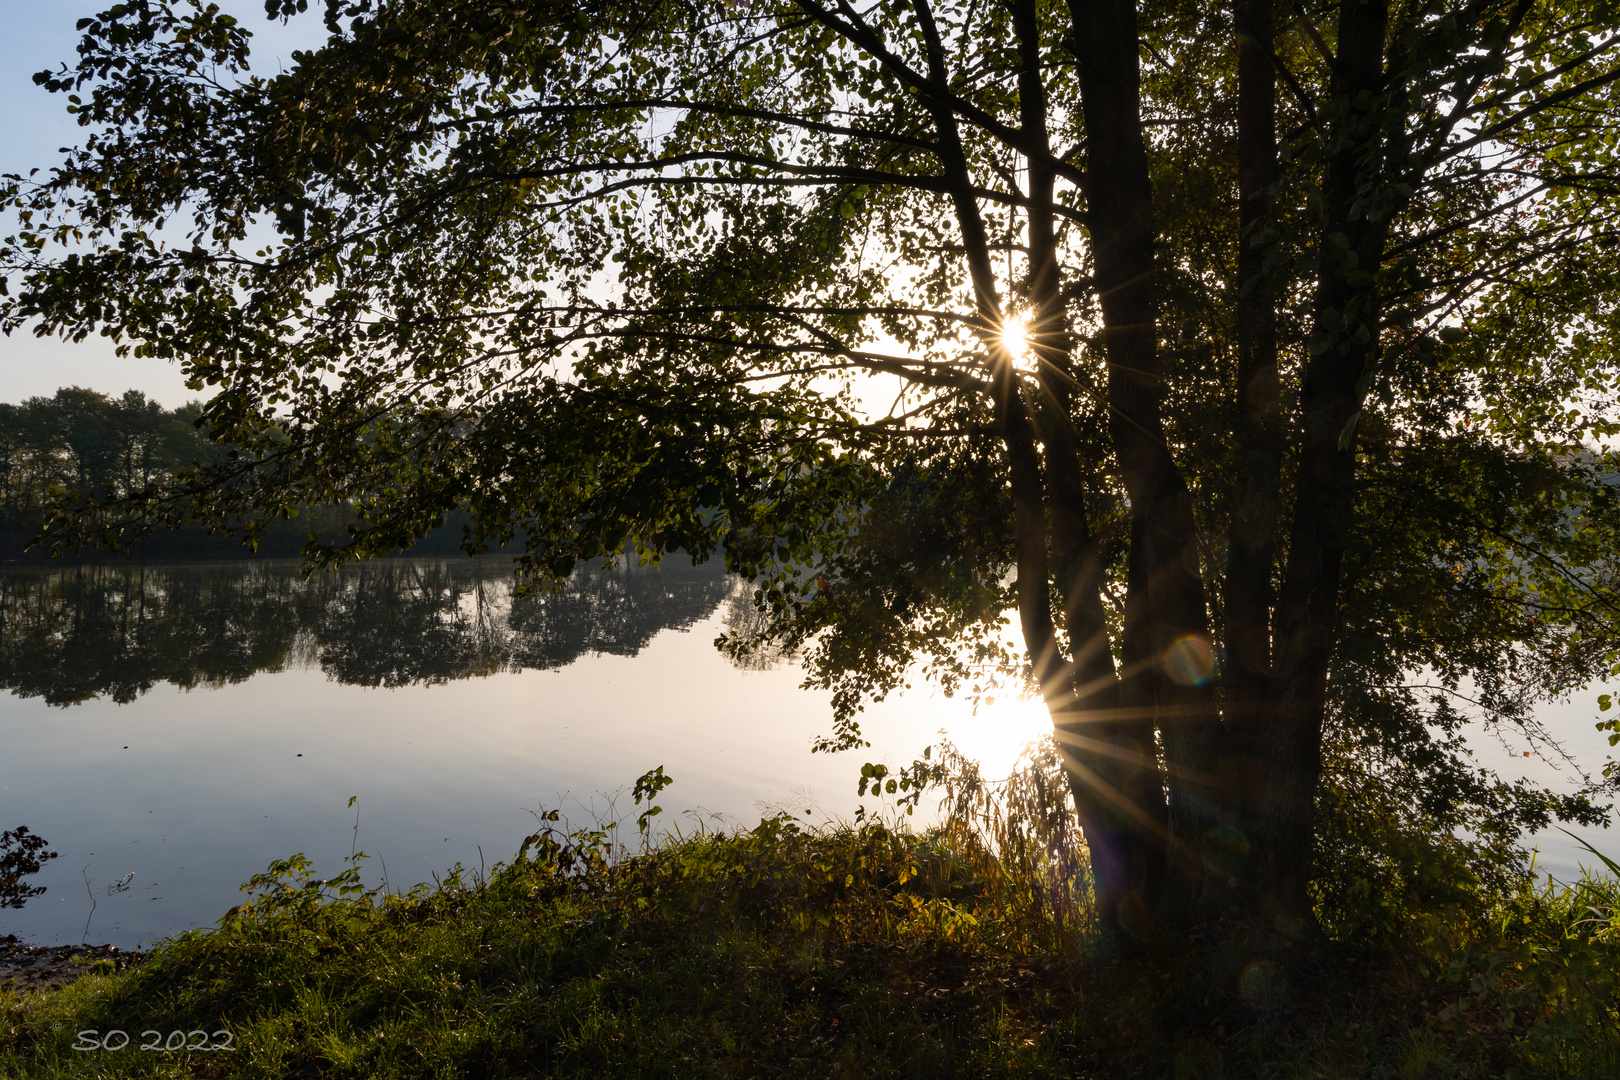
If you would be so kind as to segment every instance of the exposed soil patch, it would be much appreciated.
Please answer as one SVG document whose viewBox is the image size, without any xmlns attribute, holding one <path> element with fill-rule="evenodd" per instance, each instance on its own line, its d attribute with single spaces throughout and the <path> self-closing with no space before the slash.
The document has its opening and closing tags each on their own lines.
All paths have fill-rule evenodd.
<svg viewBox="0 0 1620 1080">
<path fill-rule="evenodd" d="M 123 970 L 141 960 L 145 954 L 125 951 L 110 945 L 29 946 L 13 935 L 0 936 L 0 989 L 16 992 L 28 992 L 56 988 L 72 982 L 94 970 L 98 961 L 110 961 L 114 971 Z"/>
</svg>

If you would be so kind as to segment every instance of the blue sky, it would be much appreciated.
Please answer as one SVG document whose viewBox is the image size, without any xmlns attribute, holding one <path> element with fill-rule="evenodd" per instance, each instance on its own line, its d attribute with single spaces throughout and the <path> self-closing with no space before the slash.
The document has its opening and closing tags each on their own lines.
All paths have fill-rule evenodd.
<svg viewBox="0 0 1620 1080">
<path fill-rule="evenodd" d="M 79 142 L 82 132 L 66 113 L 64 96 L 47 94 L 33 84 L 32 73 L 73 61 L 78 38 L 73 26 L 79 19 L 105 9 L 112 0 L 0 0 L 5 32 L 0 38 L 0 173 L 26 173 L 30 168 L 48 168 L 59 158 L 58 148 Z M 33 395 L 49 395 L 63 385 L 79 385 L 115 394 L 135 387 L 171 407 L 197 395 L 186 390 L 177 368 L 162 360 L 117 359 L 110 343 L 98 338 L 77 344 L 18 334 L 0 338 L 0 401 L 16 402 Z M 224 0 L 219 4 L 255 31 L 255 72 L 272 73 L 292 50 L 317 45 L 324 32 L 315 9 L 284 26 L 266 20 L 259 0 Z"/>
</svg>

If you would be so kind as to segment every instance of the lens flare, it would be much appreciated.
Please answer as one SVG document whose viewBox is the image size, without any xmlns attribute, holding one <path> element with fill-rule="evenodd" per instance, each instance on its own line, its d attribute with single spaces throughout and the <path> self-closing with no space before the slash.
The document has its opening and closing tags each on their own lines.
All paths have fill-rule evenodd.
<svg viewBox="0 0 1620 1080">
<path fill-rule="evenodd" d="M 1185 686 L 1201 685 L 1212 676 L 1214 665 L 1214 654 L 1209 642 L 1199 635 L 1191 634 L 1177 639 L 1166 651 L 1163 658 L 1163 667 L 1166 674 L 1172 681 Z"/>
</svg>

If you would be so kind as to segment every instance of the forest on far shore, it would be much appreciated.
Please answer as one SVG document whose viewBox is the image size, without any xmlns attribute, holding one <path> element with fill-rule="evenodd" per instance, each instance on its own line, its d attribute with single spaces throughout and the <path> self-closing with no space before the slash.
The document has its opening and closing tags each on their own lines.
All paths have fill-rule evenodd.
<svg viewBox="0 0 1620 1080">
<path fill-rule="evenodd" d="M 152 485 L 195 463 L 205 463 L 223 456 L 230 449 L 212 440 L 198 422 L 204 406 L 196 400 L 171 410 L 134 388 L 118 396 L 70 385 L 49 396 L 34 396 L 16 404 L 0 403 L 0 562 L 48 558 L 50 553 L 29 545 L 40 530 L 53 499 L 69 493 L 116 498 Z M 311 507 L 292 520 L 276 521 L 262 537 L 255 552 L 244 548 L 237 536 L 210 532 L 198 524 L 152 536 L 118 557 L 207 558 L 297 555 L 312 531 L 325 538 L 340 536 L 354 515 L 345 507 Z M 459 553 L 460 523 L 452 521 L 417 544 L 411 554 L 434 555 Z M 111 552 L 81 551 L 69 555 L 81 560 L 107 558 Z"/>
</svg>

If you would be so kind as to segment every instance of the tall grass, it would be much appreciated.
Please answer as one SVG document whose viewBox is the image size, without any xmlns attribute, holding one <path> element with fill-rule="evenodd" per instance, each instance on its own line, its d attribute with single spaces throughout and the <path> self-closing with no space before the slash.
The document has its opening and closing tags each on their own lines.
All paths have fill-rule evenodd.
<svg viewBox="0 0 1620 1080">
<path fill-rule="evenodd" d="M 1094 913 L 1088 855 L 1055 745 L 1048 739 L 1031 745 L 1005 780 L 986 780 L 977 762 L 965 757 L 947 740 L 941 740 L 939 756 L 927 779 L 939 795 L 943 821 L 937 833 L 941 843 L 956 852 L 984 887 L 986 904 L 998 912 L 1006 947 L 1066 956 L 1089 943 Z"/>
</svg>

